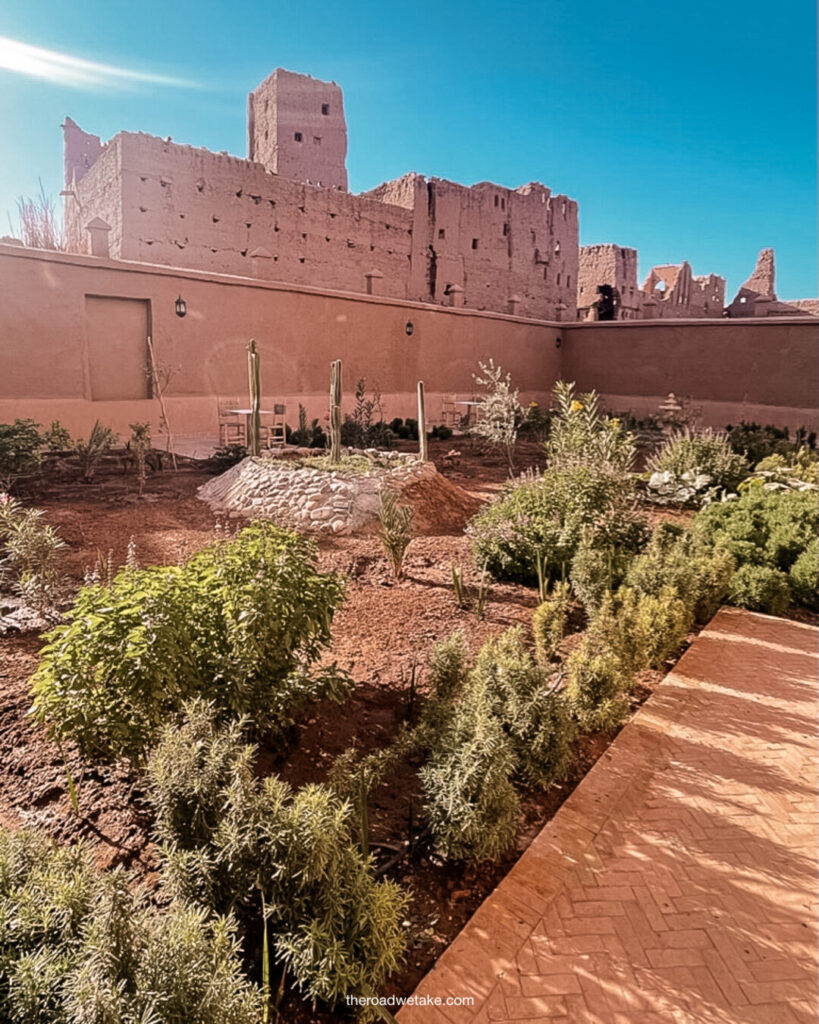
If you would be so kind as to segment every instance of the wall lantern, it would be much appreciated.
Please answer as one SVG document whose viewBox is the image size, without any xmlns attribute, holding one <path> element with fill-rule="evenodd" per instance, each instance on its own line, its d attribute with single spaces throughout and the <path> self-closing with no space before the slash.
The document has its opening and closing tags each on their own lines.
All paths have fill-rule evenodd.
<svg viewBox="0 0 819 1024">
<path fill-rule="evenodd" d="M 558 336 L 555 340 L 555 348 L 559 349 L 562 345 L 562 339 Z"/>
<path fill-rule="evenodd" d="M 414 326 L 412 322 L 408 321 L 405 326 L 405 334 L 410 337 L 414 331 Z"/>
<path fill-rule="evenodd" d="M 177 316 L 181 318 L 185 316 L 187 311 L 187 306 L 185 301 L 180 295 L 175 302 L 175 311 Z"/>
</svg>

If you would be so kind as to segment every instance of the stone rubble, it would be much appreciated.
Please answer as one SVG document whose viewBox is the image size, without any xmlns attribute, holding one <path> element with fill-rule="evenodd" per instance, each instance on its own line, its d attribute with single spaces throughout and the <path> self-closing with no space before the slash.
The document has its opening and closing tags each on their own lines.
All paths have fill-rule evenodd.
<svg viewBox="0 0 819 1024">
<path fill-rule="evenodd" d="M 349 449 L 347 454 L 366 455 L 374 461 L 372 470 L 362 473 L 316 469 L 272 457 L 246 458 L 197 490 L 198 497 L 209 504 L 213 511 L 252 518 L 263 518 L 282 522 L 297 529 L 336 534 L 348 534 L 376 520 L 381 489 L 402 490 L 411 484 L 438 475 L 434 463 L 398 453 L 368 449 L 362 452 Z"/>
</svg>

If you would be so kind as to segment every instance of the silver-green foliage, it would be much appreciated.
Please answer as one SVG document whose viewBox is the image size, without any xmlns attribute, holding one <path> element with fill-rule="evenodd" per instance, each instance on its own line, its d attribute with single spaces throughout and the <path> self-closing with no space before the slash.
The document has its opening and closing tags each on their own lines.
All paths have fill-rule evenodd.
<svg viewBox="0 0 819 1024">
<path fill-rule="evenodd" d="M 185 901 L 220 913 L 234 908 L 244 914 L 264 901 L 268 909 L 271 949 L 298 987 L 310 998 L 336 1003 L 348 994 L 370 994 L 400 964 L 405 943 L 399 921 L 407 899 L 394 883 L 374 880 L 369 859 L 362 854 L 355 840 L 351 805 L 325 786 L 309 785 L 295 791 L 275 775 L 259 780 L 251 770 L 255 750 L 242 744 L 240 727 L 219 728 L 212 707 L 199 702 L 186 708 L 187 721 L 180 727 L 166 726 L 148 764 L 148 797 L 156 816 L 156 833 L 165 866 L 165 883 L 170 892 Z"/>
<path fill-rule="evenodd" d="M 379 537 L 395 577 L 399 580 L 403 575 L 403 563 L 407 548 L 412 541 L 413 507 L 400 502 L 399 495 L 393 490 L 385 489 L 380 492 L 377 513 L 379 524 Z"/>
<path fill-rule="evenodd" d="M 28 604 L 42 610 L 54 606 L 63 592 L 63 578 L 60 567 L 60 553 L 66 546 L 54 528 L 43 521 L 44 512 L 39 509 L 23 507 L 19 502 L 3 494 L 0 498 L 0 583 L 8 578 Z"/>
<path fill-rule="evenodd" d="M 537 607 L 533 615 L 532 626 L 536 653 L 538 661 L 541 665 L 547 665 L 555 656 L 566 633 L 567 622 L 571 604 L 571 592 L 568 584 L 562 582 L 555 585 L 553 589 Z"/>
<path fill-rule="evenodd" d="M 94 869 L 91 850 L 83 845 L 60 848 L 42 834 L 29 831 L 14 832 L 0 829 L 0 1019 L 11 1024 L 139 1024 L 257 1024 L 260 1010 L 259 992 L 244 978 L 233 922 L 175 903 L 162 908 L 152 907 L 145 892 L 121 869 L 101 874 Z"/>
<path fill-rule="evenodd" d="M 555 468 L 585 466 L 625 476 L 632 470 L 636 450 L 635 436 L 623 429 L 620 418 L 606 416 L 601 413 L 599 397 L 595 391 L 576 395 L 574 383 L 557 381 L 553 390 L 555 410 L 552 417 L 549 436 L 544 445 L 549 466 Z"/>
<path fill-rule="evenodd" d="M 121 570 L 109 586 L 91 585 L 81 590 L 65 624 L 50 631 L 33 683 L 35 715 L 57 739 L 73 738 L 86 754 L 141 759 L 164 721 L 177 714 L 186 701 L 198 695 L 210 700 L 226 720 L 249 715 L 258 728 L 275 732 L 284 729 L 304 702 L 326 696 L 340 699 L 346 692 L 346 681 L 332 669 L 309 672 L 330 639 L 331 617 L 345 590 L 339 577 L 318 572 L 316 546 L 305 538 L 258 521 L 231 538 L 204 549 L 182 566 Z"/>
</svg>

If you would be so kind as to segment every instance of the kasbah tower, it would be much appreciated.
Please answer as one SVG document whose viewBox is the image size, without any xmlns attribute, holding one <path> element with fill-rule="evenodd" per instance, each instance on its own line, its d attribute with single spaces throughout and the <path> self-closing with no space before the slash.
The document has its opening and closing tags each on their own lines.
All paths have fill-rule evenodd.
<svg viewBox="0 0 819 1024">
<path fill-rule="evenodd" d="M 578 270 L 578 203 L 536 182 L 512 189 L 485 182 L 470 187 L 412 172 L 360 195 L 349 193 L 346 167 L 347 132 L 340 86 L 278 68 L 248 96 L 248 159 L 123 130 L 105 143 L 67 118 L 65 122 L 65 218 L 70 249 L 122 259 L 321 287 L 546 319 L 575 319 Z"/>
</svg>

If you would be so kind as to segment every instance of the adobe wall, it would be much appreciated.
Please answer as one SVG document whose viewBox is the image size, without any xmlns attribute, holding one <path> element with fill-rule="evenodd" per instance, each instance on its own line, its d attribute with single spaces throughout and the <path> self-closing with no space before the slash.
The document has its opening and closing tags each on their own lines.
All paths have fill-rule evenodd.
<svg viewBox="0 0 819 1024">
<path fill-rule="evenodd" d="M 386 418 L 416 416 L 415 386 L 423 378 L 427 391 L 427 413 L 433 423 L 439 415 L 443 394 L 471 398 L 478 361 L 495 357 L 521 387 L 523 400 L 545 402 L 559 369 L 561 326 L 514 317 L 229 277 L 0 245 L 0 422 L 27 416 L 45 424 L 58 417 L 73 433 L 87 432 L 98 417 L 127 437 L 129 423 L 149 419 L 157 429 L 157 403 L 144 399 L 92 401 L 89 356 L 92 340 L 86 296 L 148 301 L 150 329 L 159 361 L 173 370 L 168 395 L 170 418 L 176 434 L 216 434 L 218 396 L 247 396 L 246 343 L 255 337 L 260 351 L 264 395 L 288 403 L 288 421 L 296 425 L 298 401 L 306 405 L 309 416 L 323 417 L 326 411 L 330 361 L 343 359 L 346 407 L 351 411 L 355 381 L 361 377 L 382 390 Z M 111 338 L 110 374 L 122 373 L 115 349 L 120 339 Z M 181 320 L 173 309 L 178 294 L 187 302 L 187 315 Z"/>
<path fill-rule="evenodd" d="M 819 326 L 814 319 L 768 319 L 762 320 L 650 321 L 574 324 L 565 334 L 561 366 L 563 379 L 574 380 L 582 391 L 595 388 L 602 393 L 610 410 L 656 413 L 659 401 L 669 393 L 692 398 L 694 404 L 702 407 L 704 423 L 722 428 L 741 419 L 784 426 L 819 428 L 816 382 L 819 378 Z"/>
<path fill-rule="evenodd" d="M 443 394 L 470 398 L 477 361 L 492 357 L 510 372 L 525 401 L 545 401 L 556 378 L 575 380 L 580 390 L 598 389 L 612 410 L 653 413 L 671 390 L 702 406 L 705 422 L 719 427 L 744 419 L 819 430 L 814 384 L 819 377 L 819 325 L 815 318 L 658 322 L 560 323 L 260 281 L 0 245 L 0 422 L 27 416 L 45 424 L 58 417 L 73 433 L 87 432 L 97 417 L 127 436 L 129 422 L 158 419 L 155 401 L 137 397 L 94 401 L 93 387 L 127 396 L 125 366 L 130 366 L 134 396 L 145 392 L 129 346 L 130 364 L 117 352 L 124 338 L 93 315 L 110 300 L 121 324 L 133 323 L 119 307 L 143 303 L 159 361 L 173 369 L 167 400 L 175 433 L 214 435 L 218 396 L 245 396 L 247 387 L 245 347 L 249 338 L 256 338 L 261 354 L 264 395 L 288 402 L 288 419 L 295 425 L 299 400 L 318 418 L 326 413 L 329 365 L 334 358 L 343 359 L 347 408 L 359 376 L 382 389 L 386 417 L 415 415 L 415 383 L 422 378 L 427 386 L 429 420 L 438 418 Z M 174 314 L 174 301 L 181 294 L 189 310 L 182 320 Z M 106 388 L 106 371 L 116 388 Z"/>
</svg>

